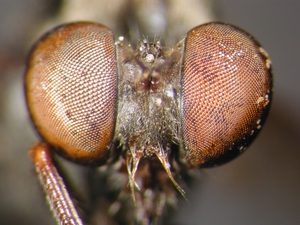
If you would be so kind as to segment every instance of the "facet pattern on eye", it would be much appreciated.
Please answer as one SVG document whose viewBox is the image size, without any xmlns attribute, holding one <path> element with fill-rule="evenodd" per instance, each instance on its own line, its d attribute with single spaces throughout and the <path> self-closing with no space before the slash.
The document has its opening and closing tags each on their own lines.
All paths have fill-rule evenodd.
<svg viewBox="0 0 300 225">
<path fill-rule="evenodd" d="M 55 146 L 61 148 L 70 153 L 69 157 L 76 159 L 76 155 L 86 151 L 87 157 L 89 153 L 94 156 L 98 154 L 103 157 L 106 153 L 106 149 L 109 145 L 112 139 L 114 127 L 116 104 L 116 78 L 115 53 L 112 32 L 105 27 L 92 24 L 81 23 L 74 25 L 68 25 L 57 30 L 50 34 L 50 36 L 38 43 L 38 47 L 32 59 L 36 63 L 29 72 L 28 80 L 36 80 L 35 85 L 29 85 L 33 90 L 28 92 L 28 100 L 35 102 L 29 106 L 35 121 L 38 129 L 42 136 Z M 35 61 L 42 58 L 39 63 Z"/>
<path fill-rule="evenodd" d="M 271 92 L 271 75 L 269 70 L 266 66 L 265 59 L 261 54 L 258 45 L 252 38 L 242 31 L 232 26 L 218 23 L 203 25 L 195 28 L 189 32 L 186 39 L 182 85 L 182 120 L 184 144 L 187 152 L 187 160 L 191 167 L 195 167 L 209 165 L 218 165 L 213 161 L 227 154 L 228 159 L 221 162 L 223 163 L 239 154 L 239 150 L 251 143 L 250 134 L 257 130 L 256 121 L 268 112 L 268 104 L 257 104 L 259 97 L 262 102 L 268 101 L 264 97 Z"/>
</svg>

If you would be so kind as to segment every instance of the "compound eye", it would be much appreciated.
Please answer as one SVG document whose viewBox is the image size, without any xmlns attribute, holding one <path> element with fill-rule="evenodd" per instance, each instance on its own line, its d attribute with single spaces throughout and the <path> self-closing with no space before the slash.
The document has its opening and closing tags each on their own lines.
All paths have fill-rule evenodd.
<svg viewBox="0 0 300 225">
<path fill-rule="evenodd" d="M 238 28 L 229 25 L 218 23 L 210 23 L 192 29 L 187 35 L 185 42 L 185 48 L 182 73 L 181 117 L 183 141 L 183 147 L 186 153 L 185 158 L 189 167 L 205 167 L 219 165 L 231 160 L 243 151 L 252 141 L 262 127 L 270 107 L 272 87 L 271 63 L 267 54 L 251 36 Z"/>
<path fill-rule="evenodd" d="M 108 149 L 113 137 L 115 123 L 117 94 L 117 76 L 115 60 L 115 46 L 112 32 L 107 28 L 101 25 L 92 23 L 74 23 L 58 27 L 43 37 L 34 47 L 29 58 L 25 80 L 27 104 L 32 119 L 35 126 L 42 138 L 64 156 L 72 160 L 83 163 L 98 162 L 104 162 L 108 153 Z"/>
</svg>

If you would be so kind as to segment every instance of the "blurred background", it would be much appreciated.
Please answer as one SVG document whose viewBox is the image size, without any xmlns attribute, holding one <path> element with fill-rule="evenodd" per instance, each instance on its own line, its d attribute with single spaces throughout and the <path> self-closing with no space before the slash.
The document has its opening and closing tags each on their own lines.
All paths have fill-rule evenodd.
<svg viewBox="0 0 300 225">
<path fill-rule="evenodd" d="M 186 1 L 165 0 L 160 9 L 168 13 L 168 24 L 155 22 L 159 30 L 154 30 L 159 37 L 161 32 L 167 31 L 165 39 L 172 43 L 178 41 L 194 26 L 208 21 L 217 20 L 234 24 L 244 29 L 256 37 L 271 57 L 273 67 L 275 92 L 269 117 L 259 136 L 243 155 L 223 166 L 211 169 L 202 170 L 201 174 L 189 192 L 188 201 L 181 203 L 170 224 L 212 225 L 242 224 L 246 225 L 261 224 L 288 224 L 292 225 L 300 224 L 300 82 L 300 69 L 299 65 L 300 53 L 300 2 L 296 0 L 251 0 L 225 0 L 203 1 L 190 0 Z M 122 33 L 122 18 L 130 16 L 122 12 L 130 8 L 135 12 L 143 12 L 141 6 L 132 7 L 142 1 L 129 0 L 103 1 L 89 1 L 71 0 L 67 1 L 9 0 L 0 0 L 0 224 L 55 224 L 45 202 L 28 155 L 28 149 L 37 139 L 30 123 L 24 100 L 22 79 L 25 68 L 26 55 L 34 40 L 42 33 L 52 27 L 66 21 L 83 20 L 93 20 L 107 25 L 118 35 Z M 140 21 L 148 17 L 147 12 L 152 11 L 151 7 L 146 6 L 146 12 L 142 14 Z M 154 0 L 155 4 L 160 4 L 160 0 Z M 82 170 L 79 165 L 75 170 Z"/>
</svg>

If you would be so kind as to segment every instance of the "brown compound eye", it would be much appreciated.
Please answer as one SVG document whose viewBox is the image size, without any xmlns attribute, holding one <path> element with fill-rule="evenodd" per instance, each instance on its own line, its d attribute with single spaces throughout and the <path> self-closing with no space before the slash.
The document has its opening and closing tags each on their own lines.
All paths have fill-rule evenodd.
<svg viewBox="0 0 300 225">
<path fill-rule="evenodd" d="M 72 160 L 84 163 L 97 162 L 104 162 L 112 139 L 115 125 L 117 93 L 117 76 L 115 60 L 115 46 L 112 32 L 107 28 L 98 24 L 81 22 L 60 26 L 44 36 L 34 47 L 29 58 L 25 80 L 27 105 L 36 128 L 45 141 L 57 149 L 59 153 Z"/>
<path fill-rule="evenodd" d="M 210 23 L 192 29 L 187 35 L 185 42 L 185 51 L 183 59 L 182 77 L 181 116 L 183 144 L 186 153 L 185 157 L 188 167 L 203 167 L 219 165 L 231 160 L 239 154 L 250 144 L 261 128 L 269 110 L 272 91 L 272 79 L 269 56 L 251 36 L 238 28 L 229 25 L 218 23 Z"/>
</svg>

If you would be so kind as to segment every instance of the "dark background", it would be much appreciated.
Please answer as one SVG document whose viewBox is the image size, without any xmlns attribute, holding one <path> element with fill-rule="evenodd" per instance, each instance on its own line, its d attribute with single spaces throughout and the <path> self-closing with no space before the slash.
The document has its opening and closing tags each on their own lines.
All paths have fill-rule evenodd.
<svg viewBox="0 0 300 225">
<path fill-rule="evenodd" d="M 275 85 L 274 99 L 268 120 L 258 138 L 244 154 L 235 160 L 221 167 L 203 170 L 198 181 L 192 188 L 188 197 L 189 201 L 181 203 L 178 212 L 173 220 L 173 224 L 204 224 L 208 225 L 219 224 L 273 224 L 300 224 L 300 116 L 300 69 L 299 65 L 300 55 L 300 24 L 300 1 L 262 0 L 215 0 L 215 8 L 219 20 L 237 25 L 255 36 L 271 56 L 273 66 Z M 25 109 L 22 85 L 22 78 L 26 53 L 33 40 L 35 27 L 52 15 L 55 10 L 47 1 L 29 0 L 0 0 L 0 224 L 55 224 L 45 202 L 29 158 L 27 154 L 29 146 L 36 140 Z"/>
</svg>

